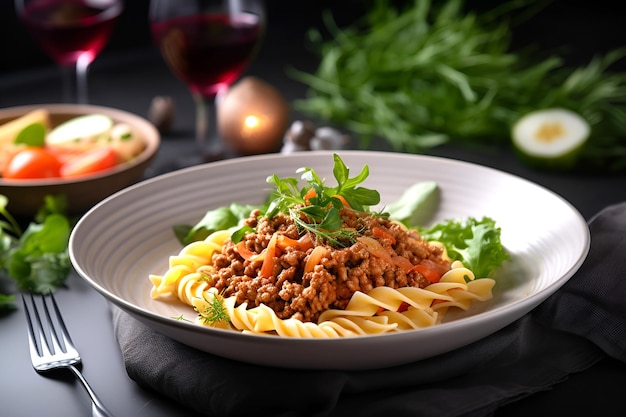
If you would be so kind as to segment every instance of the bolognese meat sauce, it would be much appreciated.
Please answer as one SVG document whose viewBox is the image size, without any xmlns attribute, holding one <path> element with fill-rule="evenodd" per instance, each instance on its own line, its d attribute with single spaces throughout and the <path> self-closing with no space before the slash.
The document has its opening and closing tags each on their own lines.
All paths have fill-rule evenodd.
<svg viewBox="0 0 626 417">
<path fill-rule="evenodd" d="M 260 217 L 260 210 L 253 211 L 246 221 L 247 225 L 255 229 L 255 233 L 247 233 L 239 246 L 228 240 L 220 253 L 214 254 L 212 272 L 206 275 L 210 285 L 216 287 L 225 297 L 236 296 L 237 305 L 247 303 L 248 309 L 263 304 L 273 309 L 280 319 L 294 318 L 299 320 L 316 322 L 322 312 L 329 309 L 344 309 L 355 292 L 360 291 L 366 293 L 375 287 L 384 286 L 398 288 L 409 286 L 423 288 L 432 283 L 432 278 L 416 265 L 426 266 L 428 271 L 435 271 L 439 276 L 450 269 L 450 262 L 444 257 L 443 249 L 421 239 L 417 230 L 408 230 L 402 225 L 383 217 L 345 208 L 340 211 L 343 229 L 356 231 L 359 237 L 342 247 L 335 247 L 313 236 L 314 244 L 304 250 L 297 245 L 283 247 L 274 254 L 271 274 L 261 274 L 262 262 L 242 256 L 242 249 L 258 255 L 267 248 L 275 233 L 297 241 L 303 236 L 290 216 L 280 213 L 272 218 Z M 304 266 L 316 246 L 322 245 L 327 249 L 322 257 L 310 271 L 305 272 Z"/>
</svg>

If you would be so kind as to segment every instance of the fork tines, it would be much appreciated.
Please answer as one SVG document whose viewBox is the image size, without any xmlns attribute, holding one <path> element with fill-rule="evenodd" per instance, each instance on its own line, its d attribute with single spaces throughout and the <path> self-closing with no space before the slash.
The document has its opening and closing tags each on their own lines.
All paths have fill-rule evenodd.
<svg viewBox="0 0 626 417">
<path fill-rule="evenodd" d="M 74 354 L 71 344 L 72 342 L 53 294 L 35 296 L 30 292 L 28 296 L 22 295 L 29 332 L 28 333 L 31 349 L 31 355 L 42 357 L 67 353 Z"/>
</svg>

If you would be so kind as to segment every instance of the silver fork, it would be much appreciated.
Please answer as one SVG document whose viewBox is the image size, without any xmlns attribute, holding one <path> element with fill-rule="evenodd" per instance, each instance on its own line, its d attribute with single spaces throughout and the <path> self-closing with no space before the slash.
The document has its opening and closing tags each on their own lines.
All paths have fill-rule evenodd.
<svg viewBox="0 0 626 417">
<path fill-rule="evenodd" d="M 91 399 L 93 417 L 114 417 L 101 402 L 78 368 L 81 364 L 81 358 L 70 337 L 55 299 L 51 293 L 47 296 L 41 295 L 41 306 L 44 313 L 40 314 L 35 298 L 31 293 L 28 298 L 22 293 L 28 327 L 28 332 L 31 362 L 35 370 L 40 373 L 56 369 L 65 368 L 69 369 L 77 378 L 81 382 Z M 43 319 L 48 323 L 44 328 Z"/>
</svg>

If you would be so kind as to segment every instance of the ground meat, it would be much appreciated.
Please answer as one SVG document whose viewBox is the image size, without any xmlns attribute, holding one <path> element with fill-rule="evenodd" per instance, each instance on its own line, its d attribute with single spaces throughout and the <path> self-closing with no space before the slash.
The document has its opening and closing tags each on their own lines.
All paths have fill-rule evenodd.
<svg viewBox="0 0 626 417">
<path fill-rule="evenodd" d="M 422 240 L 417 231 L 407 230 L 402 225 L 384 218 L 344 209 L 341 213 L 344 227 L 358 231 L 360 235 L 376 241 L 387 255 L 380 257 L 371 247 L 359 240 L 344 248 L 335 248 L 318 240 L 315 244 L 327 246 L 327 255 L 310 271 L 304 274 L 304 265 L 313 249 L 302 250 L 296 246 L 288 246 L 278 252 L 272 275 L 264 278 L 259 274 L 262 262 L 245 260 L 238 252 L 235 245 L 228 240 L 221 252 L 213 255 L 214 272 L 209 278 L 209 283 L 223 293 L 225 297 L 235 295 L 237 304 L 247 303 L 249 308 L 264 304 L 273 309 L 279 318 L 294 318 L 304 321 L 315 321 L 323 311 L 332 308 L 344 309 L 355 291 L 368 292 L 379 285 L 397 288 L 409 286 L 422 288 L 430 283 L 422 274 L 414 270 L 408 272 L 397 263 L 389 262 L 389 256 L 406 258 L 414 265 L 427 262 L 443 271 L 450 269 L 450 263 L 442 258 L 442 249 Z M 254 211 L 245 223 L 256 229 L 256 233 L 247 233 L 242 242 L 248 250 L 256 254 L 261 253 L 268 245 L 273 234 L 278 233 L 296 240 L 301 237 L 296 226 L 290 217 L 280 214 L 271 219 L 259 217 L 260 211 Z"/>
</svg>

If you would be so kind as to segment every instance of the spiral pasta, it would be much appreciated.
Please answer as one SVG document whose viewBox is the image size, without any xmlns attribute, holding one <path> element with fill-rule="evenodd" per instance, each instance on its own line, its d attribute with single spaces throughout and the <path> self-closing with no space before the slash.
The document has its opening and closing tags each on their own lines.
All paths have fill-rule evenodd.
<svg viewBox="0 0 626 417">
<path fill-rule="evenodd" d="M 177 256 L 170 257 L 168 270 L 162 275 L 149 275 L 153 286 L 151 293 L 152 298 L 173 297 L 194 308 L 199 314 L 199 322 L 204 323 L 213 311 L 213 303 L 218 302 L 224 310 L 228 320 L 211 321 L 212 326 L 256 334 L 275 334 L 286 337 L 313 338 L 331 338 L 379 334 L 428 327 L 439 323 L 443 314 L 451 307 L 467 310 L 474 301 L 485 301 L 491 299 L 495 281 L 490 278 L 475 279 L 474 274 L 459 261 L 452 262 L 451 269 L 442 276 L 439 282 L 430 284 L 424 288 L 404 287 L 395 289 L 383 286 L 375 287 L 366 294 L 359 291 L 354 293 L 345 309 L 330 309 L 323 312 L 316 323 L 302 321 L 292 318 L 280 319 L 270 307 L 262 304 L 249 309 L 247 303 L 236 304 L 236 297 L 222 297 L 215 288 L 208 284 L 204 276 L 212 272 L 211 258 L 214 252 L 219 251 L 230 236 L 229 231 L 217 231 L 204 240 L 186 245 Z"/>
</svg>

